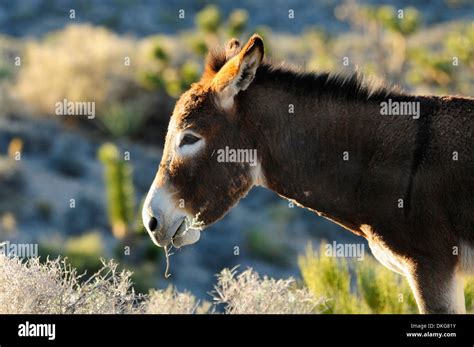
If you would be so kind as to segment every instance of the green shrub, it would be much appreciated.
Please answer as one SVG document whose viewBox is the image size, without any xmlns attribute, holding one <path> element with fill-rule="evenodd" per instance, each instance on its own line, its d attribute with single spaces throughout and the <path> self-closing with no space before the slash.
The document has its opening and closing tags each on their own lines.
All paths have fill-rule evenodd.
<svg viewBox="0 0 474 347">
<path fill-rule="evenodd" d="M 186 41 L 189 45 L 190 46 L 193 53 L 202 58 L 203 57 L 208 53 L 208 47 L 205 40 L 204 35 L 198 32 L 193 35 L 186 36 Z"/>
<path fill-rule="evenodd" d="M 240 37 L 243 33 L 247 25 L 248 19 L 248 12 L 244 10 L 240 9 L 239 9 L 232 11 L 230 15 L 227 22 L 228 31 L 228 35 L 231 37 Z"/>
<path fill-rule="evenodd" d="M 349 313 L 398 314 L 409 314 L 418 313 L 417 306 L 409 285 L 404 277 L 385 268 L 371 257 L 367 257 L 362 261 L 349 261 L 324 255 L 325 244 L 323 242 L 318 253 L 314 252 L 309 245 L 305 255 L 299 257 L 299 264 L 304 283 L 315 295 L 321 295 L 327 298 L 326 305 L 327 309 L 323 313 L 345 314 Z M 466 308 L 468 312 L 473 312 L 474 288 L 474 277 L 469 277 L 466 282 L 465 291 Z M 350 285 L 355 282 L 354 286 Z"/>
<path fill-rule="evenodd" d="M 421 23 L 420 12 L 413 7 L 409 7 L 402 9 L 403 13 L 403 18 L 398 18 L 398 14 L 396 9 L 391 6 L 381 6 L 376 8 L 372 18 L 378 21 L 385 27 L 389 30 L 406 36 L 413 34 L 419 27 Z"/>
<path fill-rule="evenodd" d="M 402 313 L 417 313 L 418 311 L 412 292 L 405 278 L 394 272 L 380 265 L 372 258 L 366 257 L 363 261 L 355 263 L 356 268 L 358 291 L 367 305 L 370 307 L 371 313 L 389 313 L 393 314 Z"/>
<path fill-rule="evenodd" d="M 148 90 L 164 90 L 171 98 L 178 98 L 182 92 L 189 88 L 191 84 L 199 79 L 200 65 L 195 61 L 191 59 L 186 60 L 174 59 L 178 61 L 178 64 L 170 64 L 171 58 L 170 48 L 165 44 L 163 37 L 158 37 L 145 40 L 142 45 L 143 63 L 137 74 L 137 79 L 142 87 Z M 193 39 L 187 38 L 188 44 L 190 41 L 191 50 L 195 49 L 192 46 Z M 207 45 L 205 50 L 207 53 Z"/>
<path fill-rule="evenodd" d="M 180 72 L 183 89 L 186 88 L 186 89 L 190 87 L 190 85 L 198 80 L 200 76 L 199 75 L 200 69 L 199 65 L 195 62 L 191 60 L 187 60 L 181 67 Z"/>
<path fill-rule="evenodd" d="M 323 313 L 368 313 L 368 307 L 355 296 L 351 292 L 351 278 L 347 262 L 344 258 L 339 260 L 334 257 L 328 257 L 323 255 L 323 250 L 326 244 L 322 243 L 320 250 L 319 255 L 314 252 L 311 246 L 308 246 L 305 256 L 300 256 L 298 261 L 301 273 L 305 284 L 314 295 L 320 295 L 326 297 L 327 299 Z"/>
<path fill-rule="evenodd" d="M 471 276 L 466 279 L 464 289 L 465 287 L 465 293 L 466 311 L 469 312 L 474 313 L 474 276 Z"/>
<path fill-rule="evenodd" d="M 458 57 L 461 62 L 467 65 L 472 69 L 474 69 L 474 31 L 471 24 L 467 24 L 462 26 L 459 30 L 451 31 L 446 38 L 444 43 L 444 47 L 446 51 L 450 53 L 450 55 Z"/>
<path fill-rule="evenodd" d="M 221 15 L 218 7 L 214 5 L 208 5 L 197 13 L 195 19 L 196 26 L 201 30 L 207 33 L 216 33 L 221 23 Z"/>
<path fill-rule="evenodd" d="M 442 87 L 452 83 L 454 76 L 454 67 L 452 64 L 451 58 L 443 54 L 435 53 L 419 48 L 414 48 L 409 51 L 409 55 L 411 59 L 411 65 L 412 65 L 407 74 L 407 80 L 411 83 L 418 85 L 423 84 L 433 87 L 441 86 Z"/>
</svg>

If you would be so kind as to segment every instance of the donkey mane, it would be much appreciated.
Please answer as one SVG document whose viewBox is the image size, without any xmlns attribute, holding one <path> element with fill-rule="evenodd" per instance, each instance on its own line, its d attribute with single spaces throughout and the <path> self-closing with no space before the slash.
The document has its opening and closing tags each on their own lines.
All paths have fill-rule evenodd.
<svg viewBox="0 0 474 347">
<path fill-rule="evenodd" d="M 226 56 L 225 49 L 221 47 L 216 47 L 212 49 L 211 49 L 208 54 L 206 58 L 206 61 L 205 66 L 213 73 L 217 73 L 225 64 L 227 60 L 226 61 Z"/>
<path fill-rule="evenodd" d="M 307 72 L 299 68 L 281 63 L 277 64 L 266 59 L 258 69 L 253 84 L 269 84 L 274 88 L 281 88 L 285 90 L 295 90 L 294 87 L 298 86 L 298 93 L 322 95 L 338 99 L 367 101 L 368 100 L 380 100 L 392 97 L 401 96 L 405 95 L 398 86 L 391 85 L 386 82 L 376 83 L 367 79 L 359 72 L 354 72 L 350 73 L 344 72 L 337 73 L 329 72 Z M 226 54 L 225 49 L 220 47 L 212 49 L 207 58 L 206 65 L 208 70 L 212 73 L 216 73 L 226 64 Z"/>
</svg>

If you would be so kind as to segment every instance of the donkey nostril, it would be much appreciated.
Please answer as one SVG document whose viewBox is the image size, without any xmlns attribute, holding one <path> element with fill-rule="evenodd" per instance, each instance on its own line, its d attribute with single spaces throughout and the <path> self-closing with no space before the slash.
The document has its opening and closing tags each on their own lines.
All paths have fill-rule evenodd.
<svg viewBox="0 0 474 347">
<path fill-rule="evenodd" d="M 151 217 L 149 221 L 148 226 L 150 230 L 150 231 L 154 231 L 157 227 L 158 223 L 157 219 L 155 217 Z"/>
</svg>

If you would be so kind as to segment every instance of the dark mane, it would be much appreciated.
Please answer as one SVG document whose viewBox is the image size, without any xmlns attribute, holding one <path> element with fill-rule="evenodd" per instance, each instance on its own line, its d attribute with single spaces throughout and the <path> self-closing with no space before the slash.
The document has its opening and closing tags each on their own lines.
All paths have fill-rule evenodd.
<svg viewBox="0 0 474 347">
<path fill-rule="evenodd" d="M 351 73 L 313 72 L 307 72 L 291 67 L 279 65 L 266 61 L 258 68 L 254 83 L 270 83 L 276 88 L 282 88 L 288 90 L 294 89 L 295 86 L 299 86 L 302 93 L 312 93 L 318 95 L 326 95 L 335 98 L 343 98 L 347 100 L 380 100 L 390 97 L 400 96 L 404 93 L 397 87 L 391 86 L 386 83 L 382 84 L 377 84 L 367 81 L 362 74 L 355 72 Z M 225 48 L 216 48 L 211 50 L 207 57 L 206 65 L 213 73 L 217 73 L 223 66 L 226 62 Z"/>
<path fill-rule="evenodd" d="M 205 64 L 208 69 L 210 69 L 211 72 L 216 73 L 223 67 L 226 62 L 226 58 L 225 49 L 221 47 L 217 47 L 213 49 L 207 55 Z"/>
<path fill-rule="evenodd" d="M 289 90 L 293 89 L 298 86 L 298 92 L 303 93 L 312 93 L 318 95 L 326 95 L 335 98 L 343 98 L 347 100 L 378 100 L 393 96 L 399 96 L 403 94 L 397 87 L 390 86 L 385 83 L 381 85 L 369 82 L 360 73 L 354 72 L 348 74 L 344 73 L 321 72 L 317 73 L 311 72 L 306 72 L 265 62 L 259 68 L 254 82 L 261 83 L 270 83 L 275 86 Z"/>
</svg>

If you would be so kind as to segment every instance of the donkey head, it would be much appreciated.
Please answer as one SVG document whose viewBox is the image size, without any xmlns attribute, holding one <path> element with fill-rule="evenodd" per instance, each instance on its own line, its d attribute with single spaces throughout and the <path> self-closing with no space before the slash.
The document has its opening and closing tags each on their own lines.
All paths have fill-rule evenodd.
<svg viewBox="0 0 474 347">
<path fill-rule="evenodd" d="M 147 195 L 142 212 L 143 222 L 154 243 L 164 247 L 171 243 L 178 247 L 196 242 L 199 238 L 201 229 L 219 219 L 250 190 L 257 180 L 259 166 L 241 162 L 224 162 L 217 160 L 216 152 L 225 148 L 240 149 L 255 148 L 255 138 L 247 129 L 246 120 L 239 115 L 238 94 L 250 85 L 263 58 L 264 53 L 263 40 L 255 34 L 242 49 L 236 39 L 229 41 L 225 51 L 211 53 L 208 57 L 202 78 L 180 97 L 175 106 L 169 125 L 162 158 L 157 174 Z M 198 224 L 199 228 L 189 227 L 193 223 Z"/>
</svg>

